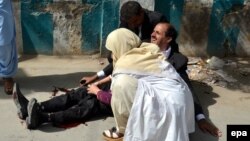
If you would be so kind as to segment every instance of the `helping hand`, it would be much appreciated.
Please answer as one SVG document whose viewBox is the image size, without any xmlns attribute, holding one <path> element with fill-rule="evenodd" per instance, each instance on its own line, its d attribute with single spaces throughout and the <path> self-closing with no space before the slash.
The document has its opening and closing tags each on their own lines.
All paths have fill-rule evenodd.
<svg viewBox="0 0 250 141">
<path fill-rule="evenodd" d="M 87 86 L 89 87 L 87 89 L 89 94 L 93 94 L 97 95 L 98 92 L 101 91 L 97 86 L 92 84 L 91 86 L 91 84 Z"/>
<path fill-rule="evenodd" d="M 94 81 L 97 77 L 95 74 L 94 76 L 90 76 L 84 77 L 80 80 L 80 86 L 85 86 L 89 84 Z"/>
</svg>

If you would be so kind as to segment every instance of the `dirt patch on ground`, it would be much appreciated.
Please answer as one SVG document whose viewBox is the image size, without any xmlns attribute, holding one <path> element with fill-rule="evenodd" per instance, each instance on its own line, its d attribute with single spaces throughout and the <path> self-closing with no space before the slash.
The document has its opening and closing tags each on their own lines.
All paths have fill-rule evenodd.
<svg viewBox="0 0 250 141">
<path fill-rule="evenodd" d="M 214 85 L 219 86 L 233 90 L 239 90 L 246 93 L 250 93 L 250 62 L 250 58 L 229 58 L 219 59 L 221 58 L 213 59 L 213 56 L 211 59 L 203 60 L 205 59 L 197 58 L 189 58 L 188 72 L 190 79 L 196 81 L 208 84 L 209 85 Z"/>
</svg>

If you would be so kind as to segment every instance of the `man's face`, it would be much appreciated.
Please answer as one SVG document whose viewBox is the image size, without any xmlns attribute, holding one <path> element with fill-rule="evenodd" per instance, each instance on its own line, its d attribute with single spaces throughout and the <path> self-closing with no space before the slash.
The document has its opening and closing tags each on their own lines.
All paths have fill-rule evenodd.
<svg viewBox="0 0 250 141">
<path fill-rule="evenodd" d="M 172 37 L 166 37 L 165 34 L 168 28 L 168 25 L 164 24 L 157 24 L 154 29 L 151 35 L 151 43 L 153 43 L 157 45 L 162 49 L 165 48 L 165 49 L 167 48 L 169 43 L 171 40 L 170 38 Z"/>
<path fill-rule="evenodd" d="M 140 14 L 136 16 L 133 16 L 128 22 L 128 26 L 132 29 L 138 28 L 138 27 L 142 25 L 144 18 L 144 12 L 145 11 L 141 10 Z"/>
</svg>

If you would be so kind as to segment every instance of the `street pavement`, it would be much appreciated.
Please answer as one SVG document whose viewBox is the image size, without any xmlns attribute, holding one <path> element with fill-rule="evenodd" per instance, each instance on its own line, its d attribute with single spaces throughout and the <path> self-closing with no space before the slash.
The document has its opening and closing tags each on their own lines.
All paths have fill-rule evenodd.
<svg viewBox="0 0 250 141">
<path fill-rule="evenodd" d="M 80 78 L 84 76 L 90 75 L 106 66 L 107 62 L 105 58 L 98 58 L 98 56 L 49 56 L 39 55 L 37 56 L 19 56 L 19 65 L 18 72 L 15 79 L 20 85 L 21 92 L 29 99 L 36 98 L 40 101 L 43 101 L 51 98 L 53 86 L 68 88 L 74 88 L 78 86 Z M 56 128 L 49 124 L 43 125 L 38 130 L 30 130 L 26 129 L 25 122 L 18 119 L 16 112 L 16 108 L 11 96 L 5 94 L 3 90 L 3 82 L 1 79 L 0 84 L 0 109 L 1 113 L 0 118 L 0 141 L 72 141 L 70 140 L 79 141 L 102 141 L 102 131 L 115 125 L 113 117 L 101 118 L 94 119 L 78 126 L 70 128 Z M 204 84 L 200 84 L 197 82 L 193 82 L 197 94 L 205 112 L 209 117 L 209 118 L 222 132 L 222 137 L 218 138 L 213 137 L 207 134 L 202 133 L 197 127 L 196 132 L 190 135 L 190 141 L 226 141 L 226 129 L 228 124 L 250 124 L 250 94 L 242 92 L 239 90 L 228 89 L 216 86 L 211 86 Z"/>
</svg>

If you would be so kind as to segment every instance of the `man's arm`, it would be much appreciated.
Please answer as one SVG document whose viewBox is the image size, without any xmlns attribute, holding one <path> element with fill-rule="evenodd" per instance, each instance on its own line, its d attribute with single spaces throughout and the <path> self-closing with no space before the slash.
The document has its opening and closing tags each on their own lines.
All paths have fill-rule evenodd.
<svg viewBox="0 0 250 141">
<path fill-rule="evenodd" d="M 92 83 L 98 79 L 104 77 L 104 76 L 108 76 L 112 74 L 113 68 L 113 63 L 109 63 L 104 69 L 98 72 L 92 76 L 90 76 L 82 77 L 80 81 L 80 86 L 84 85 L 88 85 L 88 84 Z"/>
<path fill-rule="evenodd" d="M 103 71 L 106 77 L 107 76 L 108 76 L 112 74 L 113 70 L 113 63 L 112 62 L 108 64 L 103 70 Z"/>
<path fill-rule="evenodd" d="M 97 86 L 97 85 L 101 85 L 108 82 L 111 82 L 111 75 L 108 76 L 94 83 L 93 84 Z"/>
<path fill-rule="evenodd" d="M 98 75 L 99 74 L 96 74 L 92 76 L 85 76 L 80 79 L 80 86 L 88 85 L 89 84 L 93 82 L 99 78 Z"/>
</svg>

